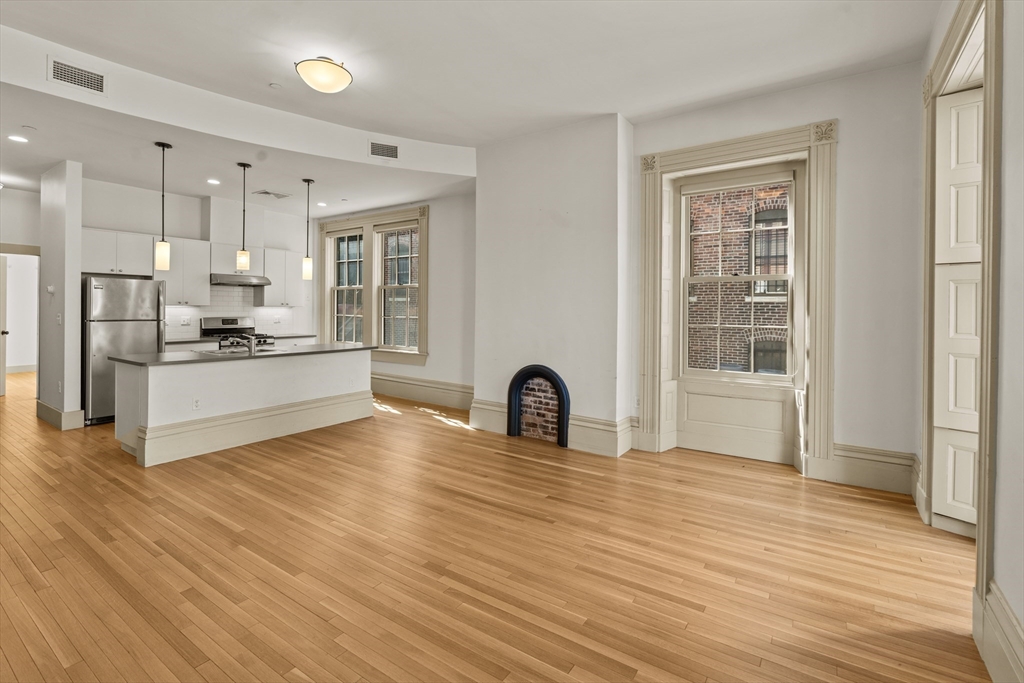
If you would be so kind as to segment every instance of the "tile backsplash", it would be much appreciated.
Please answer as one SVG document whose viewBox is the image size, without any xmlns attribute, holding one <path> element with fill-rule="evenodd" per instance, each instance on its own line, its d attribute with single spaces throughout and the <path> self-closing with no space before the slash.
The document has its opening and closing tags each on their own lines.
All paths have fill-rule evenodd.
<svg viewBox="0 0 1024 683">
<path fill-rule="evenodd" d="M 277 334 L 312 333 L 312 318 L 310 310 L 305 307 L 254 307 L 253 302 L 254 289 L 250 287 L 211 285 L 211 302 L 209 306 L 166 306 L 166 340 L 176 340 L 197 338 L 200 334 L 200 317 L 220 317 L 247 316 L 255 318 L 257 333 Z M 181 325 L 183 317 L 190 318 L 191 325 Z"/>
</svg>

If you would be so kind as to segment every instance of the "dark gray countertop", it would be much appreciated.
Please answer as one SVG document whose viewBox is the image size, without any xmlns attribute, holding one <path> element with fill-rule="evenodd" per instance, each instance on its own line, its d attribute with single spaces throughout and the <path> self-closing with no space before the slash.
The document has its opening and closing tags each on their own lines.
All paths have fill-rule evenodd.
<svg viewBox="0 0 1024 683">
<path fill-rule="evenodd" d="M 351 343 L 329 343 L 291 347 L 250 355 L 246 352 L 227 354 L 213 354 L 208 352 L 194 351 L 136 354 L 121 356 L 108 356 L 111 361 L 138 366 L 156 366 L 229 361 L 256 360 L 268 358 L 356 351 L 377 349 L 375 346 Z"/>
<path fill-rule="evenodd" d="M 174 339 L 165 341 L 166 345 L 174 344 L 207 343 L 217 343 L 217 339 L 208 337 L 206 338 Z M 285 334 L 278 334 L 272 335 L 277 339 L 311 338 L 318 336 L 315 334 L 287 333 Z"/>
</svg>

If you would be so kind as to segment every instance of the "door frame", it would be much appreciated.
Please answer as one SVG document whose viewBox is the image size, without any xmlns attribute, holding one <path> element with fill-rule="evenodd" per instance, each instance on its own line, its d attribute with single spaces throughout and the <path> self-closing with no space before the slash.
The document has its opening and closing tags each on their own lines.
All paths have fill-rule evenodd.
<svg viewBox="0 0 1024 683">
<path fill-rule="evenodd" d="M 932 523 L 930 492 L 933 442 L 932 407 L 934 392 L 932 373 L 933 354 L 934 286 L 932 267 L 934 262 L 935 194 L 936 98 L 953 90 L 948 83 L 977 23 L 983 19 L 984 41 L 982 211 L 980 238 L 982 243 L 981 288 L 981 331 L 979 425 L 977 520 L 977 557 L 973 631 L 976 639 L 981 636 L 983 610 L 991 590 L 993 547 L 994 493 L 994 459 L 997 379 L 995 363 L 998 347 L 998 308 L 1001 165 L 1002 44 L 1002 4 L 1000 0 L 961 0 L 923 84 L 925 173 L 923 186 L 924 208 L 924 331 L 921 471 L 913 493 L 924 523 Z"/>
<path fill-rule="evenodd" d="M 803 423 L 806 445 L 794 463 L 804 475 L 828 480 L 837 477 L 833 438 L 834 294 L 836 163 L 839 121 L 834 119 L 802 126 L 692 147 L 645 155 L 640 157 L 640 368 L 639 387 L 640 411 L 635 448 L 656 453 L 676 447 L 679 389 L 675 370 L 679 320 L 675 266 L 674 203 L 673 180 L 697 169 L 706 172 L 798 159 L 806 159 L 807 193 L 807 260 L 806 283 L 807 334 L 805 378 L 806 408 Z"/>
</svg>

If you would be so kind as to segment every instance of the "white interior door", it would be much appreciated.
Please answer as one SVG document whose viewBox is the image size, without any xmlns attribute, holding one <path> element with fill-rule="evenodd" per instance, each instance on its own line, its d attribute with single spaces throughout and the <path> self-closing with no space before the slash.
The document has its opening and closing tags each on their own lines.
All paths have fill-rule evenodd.
<svg viewBox="0 0 1024 683">
<path fill-rule="evenodd" d="M 936 263 L 954 263 L 981 262 L 980 229 L 981 218 L 982 136 L 982 89 L 976 89 L 939 97 L 936 102 L 936 183 L 935 202 L 936 230 L 935 249 Z"/>
<path fill-rule="evenodd" d="M 934 392 L 933 426 L 977 433 L 979 426 L 978 402 L 980 396 L 979 387 L 980 353 L 981 267 L 979 263 L 935 266 Z"/>
<path fill-rule="evenodd" d="M 7 345 L 7 339 L 8 335 L 7 324 L 7 256 L 0 256 L 0 396 L 4 396 L 6 392 Z"/>
</svg>

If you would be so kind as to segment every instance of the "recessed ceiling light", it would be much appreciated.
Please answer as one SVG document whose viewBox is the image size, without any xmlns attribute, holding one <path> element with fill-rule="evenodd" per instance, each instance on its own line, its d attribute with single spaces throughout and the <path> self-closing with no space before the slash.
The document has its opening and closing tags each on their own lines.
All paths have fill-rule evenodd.
<svg viewBox="0 0 1024 683">
<path fill-rule="evenodd" d="M 21 136 L 14 135 L 10 135 L 7 139 L 18 142 L 24 142 L 22 143 L 28 142 L 28 139 Z"/>
<path fill-rule="evenodd" d="M 23 129 L 32 130 L 37 130 L 34 126 L 28 125 L 23 125 L 21 126 Z"/>
<path fill-rule="evenodd" d="M 269 87 L 274 89 L 278 89 L 283 88 L 281 84 L 274 82 L 272 82 L 268 84 Z"/>
<path fill-rule="evenodd" d="M 316 204 L 320 207 L 326 207 L 327 205 L 327 204 L 323 202 L 319 202 Z"/>
<path fill-rule="evenodd" d="M 341 201 L 346 202 L 349 200 L 343 198 L 344 199 L 339 200 Z"/>
<path fill-rule="evenodd" d="M 214 185 L 219 185 L 220 181 L 212 178 L 207 180 L 207 183 Z"/>
</svg>

